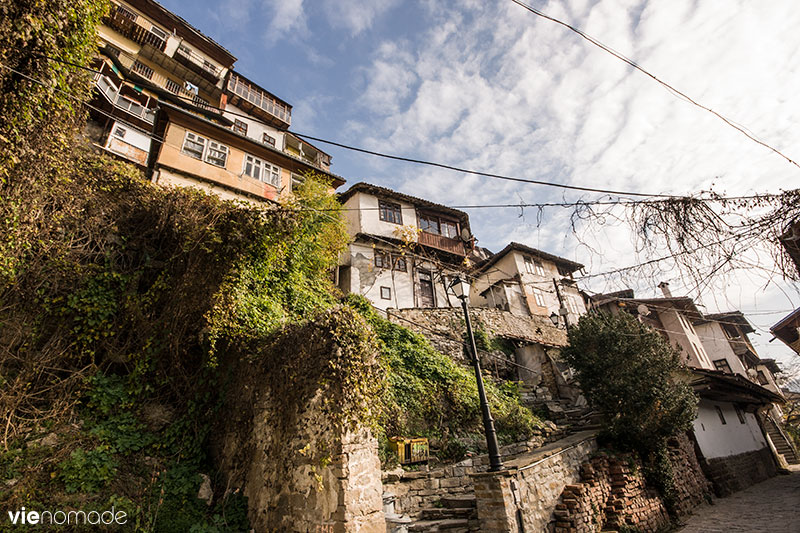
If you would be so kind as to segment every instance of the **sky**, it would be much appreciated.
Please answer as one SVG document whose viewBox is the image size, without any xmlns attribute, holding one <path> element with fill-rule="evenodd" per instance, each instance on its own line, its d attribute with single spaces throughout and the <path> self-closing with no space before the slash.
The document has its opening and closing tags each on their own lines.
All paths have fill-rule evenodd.
<svg viewBox="0 0 800 533">
<path fill-rule="evenodd" d="M 553 22 L 535 16 L 509 0 L 198 0 L 161 2 L 230 50 L 238 58 L 236 69 L 293 105 L 292 130 L 382 152 L 525 178 L 646 193 L 686 194 L 713 187 L 718 193 L 743 194 L 798 188 L 800 169 L 669 91 L 658 83 Z M 719 112 L 794 159 L 800 156 L 800 76 L 800 13 L 794 0 L 574 0 L 552 1 L 530 0 L 529 5 L 579 28 L 703 104 Z M 480 244 L 496 252 L 513 240 L 584 263 L 588 273 L 598 273 L 650 259 L 636 252 L 629 227 L 618 223 L 580 228 L 581 240 L 573 233 L 565 209 L 538 211 L 515 208 L 469 210 L 472 229 Z M 332 170 L 352 183 L 367 181 L 448 205 L 588 200 L 599 195 L 496 180 L 406 163 L 393 162 L 315 143 L 333 156 Z M 753 338 L 761 357 L 796 363 L 800 359 L 778 341 L 770 342 L 769 326 L 800 304 L 797 285 L 750 270 L 715 282 L 700 293 L 676 270 L 665 268 L 660 278 L 625 279 L 593 278 L 584 287 L 597 293 L 632 286 L 639 297 L 659 297 L 658 282 L 669 281 L 674 295 L 691 295 L 709 312 L 741 309 L 758 329 Z"/>
</svg>

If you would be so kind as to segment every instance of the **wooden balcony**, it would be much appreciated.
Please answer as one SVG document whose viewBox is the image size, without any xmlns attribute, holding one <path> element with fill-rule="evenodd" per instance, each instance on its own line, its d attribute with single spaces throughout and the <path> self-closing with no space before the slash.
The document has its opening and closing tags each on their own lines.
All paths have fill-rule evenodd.
<svg viewBox="0 0 800 533">
<path fill-rule="evenodd" d="M 426 232 L 419 232 L 418 242 L 419 244 L 462 256 L 466 255 L 465 247 L 462 241 L 458 239 L 449 238 L 444 236 Z"/>
<path fill-rule="evenodd" d="M 287 129 L 291 124 L 291 107 L 275 98 L 264 90 L 233 72 L 231 72 L 228 79 L 227 88 L 229 92 L 231 104 L 236 106 L 263 119 L 268 123 L 280 129 Z"/>
<path fill-rule="evenodd" d="M 216 83 L 220 76 L 220 72 L 218 68 L 198 55 L 179 46 L 173 57 L 176 61 L 193 72 L 199 75 L 212 83 Z"/>
<path fill-rule="evenodd" d="M 102 19 L 103 24 L 116 31 L 131 40 L 143 46 L 148 45 L 164 53 L 166 46 L 166 41 L 138 23 L 137 21 L 132 19 L 117 8 L 112 8 L 111 13 Z"/>
</svg>

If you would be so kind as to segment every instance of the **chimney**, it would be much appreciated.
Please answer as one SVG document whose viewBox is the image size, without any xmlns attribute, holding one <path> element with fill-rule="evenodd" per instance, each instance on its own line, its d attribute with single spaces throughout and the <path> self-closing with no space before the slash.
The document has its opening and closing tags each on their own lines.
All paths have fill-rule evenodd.
<svg viewBox="0 0 800 533">
<path fill-rule="evenodd" d="M 669 283 L 667 282 L 662 282 L 658 284 L 658 286 L 661 290 L 665 298 L 672 298 L 672 296 L 671 292 L 669 288 Z"/>
</svg>

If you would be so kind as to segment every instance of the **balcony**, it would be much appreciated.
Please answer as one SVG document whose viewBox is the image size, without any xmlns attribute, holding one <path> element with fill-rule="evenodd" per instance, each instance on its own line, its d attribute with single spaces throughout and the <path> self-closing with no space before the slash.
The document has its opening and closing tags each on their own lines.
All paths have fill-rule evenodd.
<svg viewBox="0 0 800 533">
<path fill-rule="evenodd" d="M 115 107 L 148 124 L 153 124 L 155 120 L 156 110 L 149 106 L 155 104 L 149 97 L 145 97 L 145 101 L 142 101 L 142 96 L 129 87 L 123 85 L 119 89 L 106 75 L 97 75 L 95 79 L 96 86 L 105 99 Z"/>
<path fill-rule="evenodd" d="M 217 82 L 220 77 L 221 70 L 203 57 L 184 45 L 180 45 L 175 52 L 173 57 L 176 61 L 213 84 Z"/>
<path fill-rule="evenodd" d="M 116 31 L 131 40 L 143 46 L 148 45 L 164 53 L 166 46 L 166 40 L 153 33 L 150 29 L 142 25 L 139 21 L 145 22 L 143 18 L 120 6 L 115 6 L 107 16 L 102 19 L 103 24 Z"/>
<path fill-rule="evenodd" d="M 232 71 L 228 80 L 227 89 L 231 95 L 231 104 L 241 108 L 245 111 L 264 119 L 273 126 L 283 129 L 290 127 L 291 121 L 291 107 L 278 100 Z"/>
<path fill-rule="evenodd" d="M 419 244 L 462 256 L 466 255 L 464 243 L 460 240 L 422 231 L 419 233 L 418 240 Z"/>
</svg>

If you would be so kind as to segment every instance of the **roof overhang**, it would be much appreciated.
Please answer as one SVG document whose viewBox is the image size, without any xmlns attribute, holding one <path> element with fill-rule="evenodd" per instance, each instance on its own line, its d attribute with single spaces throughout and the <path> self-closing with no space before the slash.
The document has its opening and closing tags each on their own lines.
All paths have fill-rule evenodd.
<svg viewBox="0 0 800 533">
<path fill-rule="evenodd" d="M 517 242 L 511 242 L 506 247 L 483 263 L 477 266 L 475 272 L 480 273 L 485 271 L 505 256 L 515 251 L 553 262 L 557 265 L 563 267 L 571 273 L 584 268 L 584 265 L 559 256 L 542 251 Z"/>
<path fill-rule="evenodd" d="M 785 401 L 783 397 L 739 375 L 703 369 L 692 369 L 691 385 L 695 393 L 702 398 L 712 400 L 759 405 L 764 405 L 775 402 L 781 403 Z"/>
</svg>

